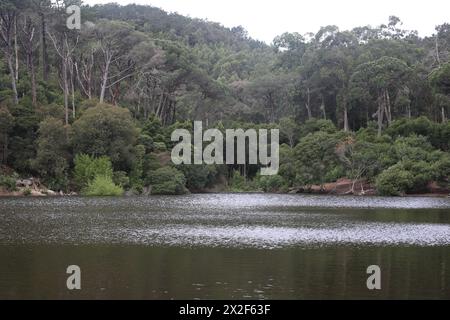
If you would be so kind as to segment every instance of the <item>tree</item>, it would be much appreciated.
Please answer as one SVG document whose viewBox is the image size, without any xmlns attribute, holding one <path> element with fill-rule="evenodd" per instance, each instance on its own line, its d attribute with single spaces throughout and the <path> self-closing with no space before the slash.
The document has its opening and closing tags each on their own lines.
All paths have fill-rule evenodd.
<svg viewBox="0 0 450 320">
<path fill-rule="evenodd" d="M 38 45 L 38 33 L 36 23 L 36 18 L 32 12 L 27 12 L 23 19 L 23 23 L 21 32 L 20 41 L 25 52 L 28 69 L 30 74 L 31 90 L 32 101 L 33 107 L 37 107 L 37 81 L 36 77 L 35 56 L 34 58 Z"/>
<path fill-rule="evenodd" d="M 360 65 L 352 76 L 351 82 L 354 90 L 360 89 L 370 96 L 377 103 L 376 115 L 378 127 L 378 136 L 381 136 L 385 115 L 389 126 L 392 121 L 392 99 L 397 93 L 400 87 L 404 86 L 412 70 L 403 61 L 396 58 L 388 57 L 382 57 L 380 59 Z"/>
<path fill-rule="evenodd" d="M 296 138 L 295 138 L 299 133 L 298 127 L 294 120 L 291 118 L 285 117 L 281 119 L 280 118 L 279 125 L 281 134 L 285 136 L 287 139 L 291 148 L 295 147 Z"/>
<path fill-rule="evenodd" d="M 14 61 L 16 54 L 16 46 L 15 42 L 17 22 L 18 13 L 16 6 L 12 2 L 8 1 L 2 2 L 0 5 L 0 49 L 3 53 L 7 62 L 11 84 L 11 88 L 13 93 L 13 100 L 16 105 L 19 101 L 17 87 L 17 71 L 14 67 Z"/>
<path fill-rule="evenodd" d="M 434 71 L 431 75 L 430 80 L 437 93 L 436 99 L 441 109 L 441 119 L 444 124 L 447 119 L 446 113 L 446 109 L 449 105 L 450 93 L 450 63 L 447 63 L 440 68 Z"/>
<path fill-rule="evenodd" d="M 102 104 L 100 104 L 95 107 L 88 109 L 83 114 L 73 125 L 73 145 L 75 154 L 84 153 L 95 157 L 108 156 L 111 160 L 115 169 L 119 171 L 128 171 L 132 168 L 133 162 L 133 147 L 137 141 L 138 133 L 128 110 L 123 108 Z"/>
<path fill-rule="evenodd" d="M 310 186 L 314 184 L 323 185 L 330 177 L 328 174 L 338 166 L 339 162 L 338 158 L 335 152 L 336 147 L 341 138 L 338 134 L 330 134 L 323 132 L 315 132 L 301 139 L 299 143 L 294 149 L 295 159 L 295 165 L 297 169 L 296 178 L 296 184 L 302 186 Z"/>
<path fill-rule="evenodd" d="M 355 184 L 363 177 L 370 177 L 370 173 L 375 170 L 376 167 L 379 166 L 378 157 L 374 144 L 363 141 L 357 141 L 354 136 L 349 136 L 344 140 L 339 142 L 336 148 L 336 153 L 339 159 L 344 165 L 347 171 L 347 176 L 353 180 L 352 186 L 350 191 L 351 195 L 355 193 Z M 361 183 L 361 188 L 363 187 Z M 363 194 L 364 190 L 362 190 Z"/>
<path fill-rule="evenodd" d="M 174 168 L 170 167 L 164 167 L 149 173 L 147 180 L 147 182 L 151 187 L 151 193 L 155 195 L 159 195 L 163 194 L 170 195 L 178 195 L 186 193 L 187 191 L 185 186 L 186 180 L 182 172 Z"/>
<path fill-rule="evenodd" d="M 64 125 L 61 120 L 53 118 L 47 118 L 42 122 L 40 123 L 37 142 L 37 152 L 36 157 L 33 162 L 33 166 L 40 176 L 44 178 L 44 182 L 50 189 L 63 190 L 67 190 L 69 164 L 71 160 L 70 157 L 68 137 L 70 128 Z"/>
<path fill-rule="evenodd" d="M 13 117 L 7 108 L 3 107 L 0 106 L 0 164 L 5 164 L 8 157 L 8 153 L 9 135 L 10 132 L 13 127 L 13 123 L 14 119 Z"/>
<path fill-rule="evenodd" d="M 133 30 L 132 26 L 125 22 L 117 21 L 100 20 L 93 28 L 93 32 L 98 43 L 99 49 L 102 54 L 100 94 L 99 101 L 103 104 L 105 97 L 106 89 L 110 88 L 121 81 L 129 77 L 133 74 L 133 64 L 127 57 L 127 52 L 133 45 L 129 40 L 135 40 L 131 36 Z M 116 74 L 111 75 L 111 70 L 114 66 L 118 66 L 120 68 L 121 64 L 124 64 L 123 70 L 118 70 Z"/>
</svg>

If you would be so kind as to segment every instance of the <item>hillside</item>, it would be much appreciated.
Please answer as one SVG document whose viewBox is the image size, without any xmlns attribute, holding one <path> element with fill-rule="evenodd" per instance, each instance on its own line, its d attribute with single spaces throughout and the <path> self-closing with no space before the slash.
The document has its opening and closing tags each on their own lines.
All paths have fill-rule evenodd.
<svg viewBox="0 0 450 320">
<path fill-rule="evenodd" d="M 96 175 L 80 174 L 80 166 L 95 167 L 100 160 L 104 174 L 115 184 L 139 193 L 146 187 L 173 178 L 175 184 L 161 188 L 161 193 L 179 193 L 210 188 L 225 177 L 233 190 L 287 191 L 293 188 L 308 189 L 344 178 L 355 180 L 364 179 L 376 185 L 379 194 L 396 195 L 424 192 L 431 183 L 448 186 L 450 126 L 448 120 L 450 109 L 450 24 L 439 25 L 431 38 L 420 38 L 415 31 L 402 29 L 400 19 L 392 15 L 384 26 L 364 26 L 350 30 L 340 30 L 335 26 L 326 26 L 312 33 L 286 33 L 276 37 L 270 46 L 252 39 L 242 27 L 226 28 L 217 23 L 167 13 L 160 9 L 147 6 L 113 4 L 82 7 L 82 30 L 68 30 L 64 8 L 44 1 L 18 1 L 1 1 L 0 80 L 0 164 L 22 176 L 36 176 L 53 190 L 81 191 L 93 183 Z M 171 151 L 171 132 L 177 128 L 192 129 L 192 121 L 201 121 L 208 127 L 229 128 L 281 128 L 281 166 L 279 175 L 266 179 L 258 175 L 259 165 L 179 167 L 159 166 L 154 153 Z M 2 179 L 7 181 L 10 174 L 4 173 Z"/>
</svg>

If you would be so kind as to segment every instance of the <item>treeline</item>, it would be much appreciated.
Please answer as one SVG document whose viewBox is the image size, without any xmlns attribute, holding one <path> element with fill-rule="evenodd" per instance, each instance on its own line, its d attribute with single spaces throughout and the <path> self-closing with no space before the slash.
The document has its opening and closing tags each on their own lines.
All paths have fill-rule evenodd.
<svg viewBox="0 0 450 320">
<path fill-rule="evenodd" d="M 89 184 L 119 186 L 142 193 L 150 185 L 154 193 L 184 193 L 186 189 L 201 190 L 228 180 L 234 190 L 286 190 L 334 181 L 339 178 L 366 179 L 376 184 L 380 193 L 389 194 L 423 191 L 432 180 L 448 184 L 448 145 L 450 137 L 447 117 L 450 111 L 450 24 L 437 25 L 434 36 L 420 38 L 415 31 L 403 30 L 398 17 L 390 17 L 387 24 L 376 27 L 366 26 L 343 32 L 333 25 L 324 27 L 314 34 L 287 33 L 277 36 L 270 46 L 251 39 L 242 27 L 225 28 L 216 23 L 171 14 L 149 6 L 127 5 L 82 6 L 82 30 L 68 30 L 65 9 L 70 4 L 82 5 L 81 1 L 5 0 L 0 5 L 0 161 L 2 166 L 4 185 L 13 185 L 6 177 L 13 174 L 39 176 L 50 188 L 58 190 L 78 190 L 99 189 Z M 181 126 L 190 129 L 192 120 L 203 120 L 206 127 L 279 127 L 282 131 L 282 165 L 279 175 L 269 178 L 259 177 L 257 166 L 213 167 L 209 166 L 173 168 L 162 158 L 171 147 L 170 130 Z M 82 184 L 77 176 L 81 165 L 75 159 L 85 159 L 84 168 L 96 167 L 98 158 L 110 163 L 110 170 L 92 170 Z"/>
</svg>

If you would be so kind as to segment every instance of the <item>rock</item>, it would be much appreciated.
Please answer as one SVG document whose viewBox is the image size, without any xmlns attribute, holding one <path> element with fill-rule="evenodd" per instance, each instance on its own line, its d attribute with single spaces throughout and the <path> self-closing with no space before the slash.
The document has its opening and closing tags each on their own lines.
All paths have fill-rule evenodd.
<svg viewBox="0 0 450 320">
<path fill-rule="evenodd" d="M 37 196 L 41 197 L 42 196 L 46 196 L 45 194 L 39 191 L 33 190 L 32 189 L 30 195 L 33 196 Z"/>
<path fill-rule="evenodd" d="M 52 196 L 56 196 L 57 194 L 58 193 L 54 191 L 47 189 L 49 190 L 46 190 L 47 195 Z"/>
<path fill-rule="evenodd" d="M 21 188 L 21 187 L 25 188 L 30 187 L 34 184 L 33 183 L 32 179 L 20 179 L 16 181 L 16 187 Z"/>
<path fill-rule="evenodd" d="M 129 191 L 125 191 L 124 196 L 129 197 L 134 196 L 135 195 L 133 191 L 131 190 L 127 190 Z"/>
</svg>

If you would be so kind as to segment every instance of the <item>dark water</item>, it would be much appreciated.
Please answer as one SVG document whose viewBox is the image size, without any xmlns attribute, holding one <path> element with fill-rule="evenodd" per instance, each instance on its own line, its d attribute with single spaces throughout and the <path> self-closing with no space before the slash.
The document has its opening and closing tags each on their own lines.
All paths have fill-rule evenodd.
<svg viewBox="0 0 450 320">
<path fill-rule="evenodd" d="M 44 298 L 207 299 L 352 299 L 357 298 L 450 299 L 450 199 L 428 198 L 377 198 L 244 194 L 238 195 L 223 194 L 219 195 L 192 195 L 175 197 L 127 198 L 0 198 L 0 298 Z M 77 264 L 82 269 L 82 290 L 69 292 L 66 287 L 66 267 Z M 368 291 L 366 268 L 371 265 L 380 265 L 382 290 Z"/>
</svg>

